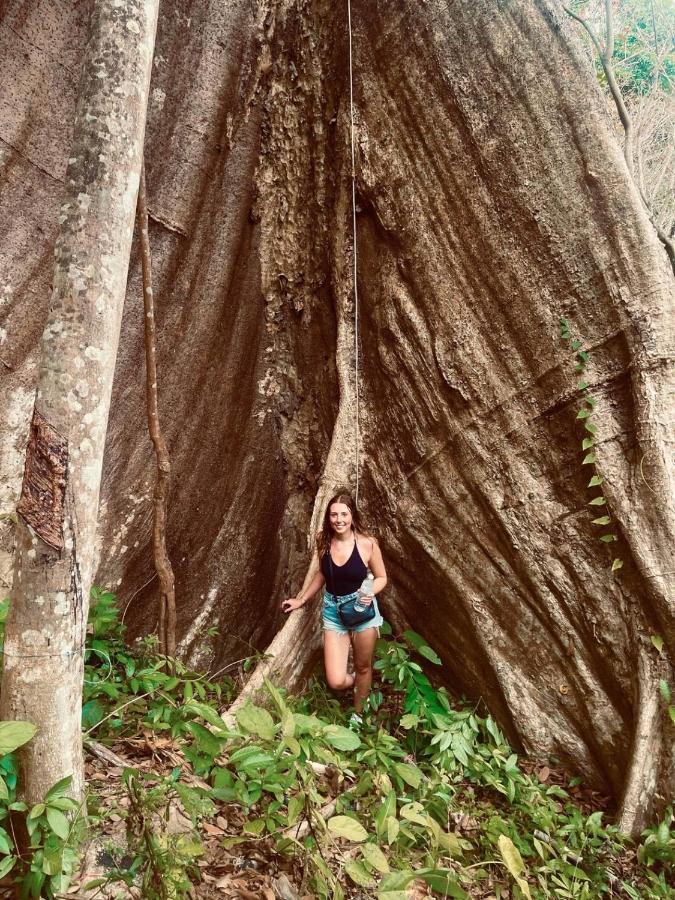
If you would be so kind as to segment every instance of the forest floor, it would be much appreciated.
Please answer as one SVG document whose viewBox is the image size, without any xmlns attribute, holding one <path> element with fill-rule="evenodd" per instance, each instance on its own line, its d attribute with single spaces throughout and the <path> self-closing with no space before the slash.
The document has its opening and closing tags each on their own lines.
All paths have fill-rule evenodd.
<svg viewBox="0 0 675 900">
<path fill-rule="evenodd" d="M 169 900 L 181 898 L 261 898 L 265 900 L 450 897 L 477 900 L 620 897 L 632 899 L 675 897 L 675 833 L 672 811 L 634 844 L 611 825 L 609 801 L 553 760 L 518 759 L 493 719 L 482 710 L 456 700 L 432 682 L 436 653 L 414 632 L 378 640 L 371 705 L 358 732 L 349 729 L 349 698 L 330 695 L 320 678 L 311 681 L 302 697 L 291 697 L 267 681 L 264 695 L 238 709 L 232 728 L 221 719 L 247 675 L 241 668 L 207 675 L 190 672 L 176 662 L 170 671 L 148 639 L 131 648 L 125 644 L 112 593 L 93 591 L 83 713 L 88 818 L 61 832 L 67 802 L 55 787 L 52 799 L 25 812 L 33 821 L 32 856 L 17 857 L 0 885 L 0 896 L 51 897 Z M 16 780 L 11 757 L 0 760 L 9 789 L 5 810 L 12 804 Z"/>
</svg>

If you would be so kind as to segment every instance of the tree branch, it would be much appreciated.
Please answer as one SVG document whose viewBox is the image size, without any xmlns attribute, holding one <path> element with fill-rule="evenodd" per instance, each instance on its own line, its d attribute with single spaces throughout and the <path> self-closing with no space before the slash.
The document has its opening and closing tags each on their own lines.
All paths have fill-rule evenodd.
<svg viewBox="0 0 675 900">
<path fill-rule="evenodd" d="M 672 240 L 657 223 L 655 216 L 652 212 L 643 191 L 635 178 L 633 152 L 633 127 L 631 117 L 625 104 L 621 90 L 615 76 L 611 60 L 613 55 L 614 43 L 613 21 L 611 6 L 611 0 L 605 0 L 606 40 L 604 50 L 599 39 L 592 27 L 581 17 L 565 6 L 562 7 L 568 15 L 584 27 L 598 53 L 601 64 L 624 131 L 624 156 L 629 173 L 644 205 L 649 219 L 666 251 L 675 273 L 675 246 Z"/>
<path fill-rule="evenodd" d="M 160 615 L 159 626 L 160 648 L 163 655 L 173 658 L 176 648 L 176 635 L 175 579 L 166 547 L 166 508 L 170 470 L 170 460 L 167 447 L 160 428 L 158 404 L 156 353 L 156 337 L 152 280 L 152 264 L 149 238 L 145 164 L 142 164 L 137 206 L 137 221 L 141 252 L 144 310 L 146 366 L 146 383 L 148 428 L 157 459 L 157 475 L 153 497 L 154 510 L 153 527 L 153 547 L 154 559 L 160 585 Z"/>
</svg>

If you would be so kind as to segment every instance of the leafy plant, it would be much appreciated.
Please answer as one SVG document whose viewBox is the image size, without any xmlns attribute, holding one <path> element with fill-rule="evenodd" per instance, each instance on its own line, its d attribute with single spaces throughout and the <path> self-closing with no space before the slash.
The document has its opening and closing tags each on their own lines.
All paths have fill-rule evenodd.
<svg viewBox="0 0 675 900">
<path fill-rule="evenodd" d="M 579 422 L 583 422 L 584 434 L 581 444 L 581 448 L 584 455 L 581 465 L 593 466 L 594 473 L 588 483 L 588 488 L 600 488 L 605 479 L 598 468 L 595 447 L 597 427 L 591 419 L 596 406 L 596 399 L 591 395 L 589 385 L 584 376 L 589 360 L 589 352 L 582 349 L 582 344 L 580 340 L 573 338 L 568 320 L 562 316 L 560 320 L 561 339 L 569 341 L 576 360 L 575 371 L 580 377 L 578 388 L 581 394 L 581 399 L 576 418 Z M 615 530 L 597 534 L 600 541 L 609 545 L 619 540 Z M 605 512 L 592 520 L 594 525 L 604 527 L 611 526 L 611 516 Z M 588 505 L 599 508 L 606 506 L 606 499 L 601 491 L 588 501 Z M 622 568 L 624 564 L 621 557 L 613 555 L 610 569 L 614 572 Z"/>
<path fill-rule="evenodd" d="M 36 732 L 36 727 L 27 721 L 0 722 L 0 828 L 0 852 L 3 857 L 0 863 L 0 879 L 12 873 L 21 898 L 54 897 L 67 891 L 77 859 L 75 833 L 79 818 L 79 803 L 66 795 L 71 783 L 71 777 L 63 778 L 47 792 L 42 802 L 31 807 L 16 798 L 17 772 L 13 752 L 30 741 Z M 18 846 L 16 834 L 25 832 L 26 838 L 23 846 Z"/>
</svg>

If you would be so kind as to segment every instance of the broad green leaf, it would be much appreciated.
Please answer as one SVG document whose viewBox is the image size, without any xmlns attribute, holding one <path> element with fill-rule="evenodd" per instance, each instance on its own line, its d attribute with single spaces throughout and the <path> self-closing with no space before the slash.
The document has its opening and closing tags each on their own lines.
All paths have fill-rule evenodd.
<svg viewBox="0 0 675 900">
<path fill-rule="evenodd" d="M 611 567 L 611 571 L 615 571 L 623 567 L 623 561 L 619 558 L 615 558 L 613 562 Z"/>
<path fill-rule="evenodd" d="M 418 650 L 419 654 L 431 662 L 437 665 L 441 665 L 442 661 L 436 652 L 435 652 L 430 646 L 426 645 L 419 648 Z"/>
<path fill-rule="evenodd" d="M 9 800 L 9 793 L 7 785 L 4 778 L 0 777 L 0 800 Z"/>
<path fill-rule="evenodd" d="M 438 823 L 430 815 L 428 818 L 428 828 L 433 834 L 435 845 L 446 851 L 449 855 L 457 857 L 462 855 L 463 849 L 459 838 L 454 834 L 445 832 Z"/>
<path fill-rule="evenodd" d="M 46 814 L 47 820 L 52 831 L 63 840 L 67 840 L 70 829 L 68 820 L 62 812 L 52 807 L 47 807 Z"/>
<path fill-rule="evenodd" d="M 420 802 L 415 801 L 402 807 L 400 811 L 401 818 L 426 826 L 428 823 L 428 818 Z"/>
<path fill-rule="evenodd" d="M 583 391 L 584 390 L 588 389 L 589 385 L 588 381 L 582 380 L 578 382 L 578 389 Z"/>
<path fill-rule="evenodd" d="M 663 638 L 659 635 L 651 635 L 650 641 L 660 654 L 663 648 L 664 642 Z"/>
<path fill-rule="evenodd" d="M 324 737 L 331 745 L 340 750 L 348 751 L 357 749 L 361 744 L 360 739 L 356 733 L 342 726 L 335 724 L 325 726 L 322 733 Z"/>
<path fill-rule="evenodd" d="M 11 753 L 31 740 L 37 731 L 37 728 L 32 723 L 23 721 L 2 721 L 0 724 L 0 757 Z"/>
<path fill-rule="evenodd" d="M 407 784 L 416 789 L 418 788 L 421 782 L 422 776 L 420 769 L 413 765 L 402 763 L 395 763 L 394 768 L 397 773 L 403 780 Z"/>
<path fill-rule="evenodd" d="M 619 540 L 616 534 L 611 533 L 600 536 L 599 540 L 605 543 L 609 543 Z"/>
<path fill-rule="evenodd" d="M 580 349 L 582 345 L 581 341 L 577 339 L 574 339 L 571 344 L 571 350 L 576 351 Z"/>
<path fill-rule="evenodd" d="M 606 525 L 610 523 L 610 517 L 607 515 L 592 520 L 592 523 L 598 525 Z"/>
<path fill-rule="evenodd" d="M 34 806 L 28 815 L 28 819 L 31 820 L 40 817 L 45 811 L 46 807 L 44 803 L 41 803 Z"/>
<path fill-rule="evenodd" d="M 237 768 L 259 772 L 260 770 L 269 766 L 273 763 L 274 757 L 269 753 L 254 745 L 249 745 L 238 749 L 229 757 L 229 762 Z"/>
<path fill-rule="evenodd" d="M 293 715 L 298 734 L 317 733 L 322 729 L 323 723 L 315 716 L 309 716 L 299 713 L 294 713 Z"/>
<path fill-rule="evenodd" d="M 294 717 L 292 711 L 286 707 L 281 713 L 282 729 L 283 737 L 287 740 L 290 738 L 294 738 L 296 726 Z"/>
<path fill-rule="evenodd" d="M 220 754 L 222 742 L 219 738 L 206 728 L 199 723 L 195 722 L 188 722 L 185 727 L 195 738 L 199 750 L 212 758 L 216 757 Z"/>
<path fill-rule="evenodd" d="M 594 464 L 596 461 L 596 456 L 595 452 L 591 452 L 586 455 L 582 461 L 582 465 Z"/>
<path fill-rule="evenodd" d="M 585 430 L 589 432 L 594 435 L 597 433 L 597 427 L 592 423 L 588 421 L 586 421 L 584 425 Z"/>
<path fill-rule="evenodd" d="M 376 883 L 373 878 L 362 863 L 348 858 L 344 865 L 344 870 L 351 880 L 358 885 L 366 887 L 372 886 Z"/>
<path fill-rule="evenodd" d="M 0 879 L 4 878 L 11 870 L 17 861 L 17 856 L 9 855 L 0 862 Z"/>
<path fill-rule="evenodd" d="M 185 712 L 194 714 L 200 717 L 223 733 L 228 734 L 229 733 L 222 718 L 214 708 L 205 703 L 200 703 L 194 700 L 191 700 L 184 704 L 183 708 Z"/>
<path fill-rule="evenodd" d="M 291 826 L 296 822 L 305 805 L 304 797 L 299 795 L 295 795 L 288 801 L 288 825 Z"/>
<path fill-rule="evenodd" d="M 578 410 L 576 417 L 576 419 L 587 419 L 591 415 L 591 411 L 587 408 L 583 408 Z"/>
<path fill-rule="evenodd" d="M 405 729 L 408 730 L 414 728 L 419 724 L 420 718 L 417 714 L 405 714 L 401 719 L 399 724 Z"/>
<path fill-rule="evenodd" d="M 659 682 L 659 690 L 661 695 L 663 699 L 666 704 L 671 704 L 671 692 L 669 684 L 665 680 L 661 679 Z"/>
<path fill-rule="evenodd" d="M 389 816 L 386 821 L 386 838 L 388 845 L 392 845 L 397 839 L 400 829 L 400 822 L 393 816 Z"/>
<path fill-rule="evenodd" d="M 44 798 L 46 803 L 55 798 L 65 796 L 72 783 L 72 775 L 69 775 L 55 783 L 48 791 Z"/>
<path fill-rule="evenodd" d="M 275 726 L 272 717 L 268 711 L 249 702 L 235 711 L 235 716 L 238 724 L 244 731 L 255 734 L 263 739 L 270 741 L 274 739 L 275 731 Z"/>
<path fill-rule="evenodd" d="M 259 835 L 262 833 L 265 827 L 265 820 L 261 818 L 249 820 L 243 825 L 243 831 L 250 834 Z"/>
<path fill-rule="evenodd" d="M 298 757 L 301 755 L 302 749 L 299 742 L 293 737 L 289 736 L 285 738 L 285 743 L 288 748 L 294 756 Z"/>
<path fill-rule="evenodd" d="M 391 817 L 396 817 L 396 796 L 395 791 L 390 790 L 385 797 L 380 806 L 378 811 L 375 816 L 376 831 L 379 838 L 383 839 L 387 829 L 387 820 Z"/>
<path fill-rule="evenodd" d="M 7 855 L 11 853 L 12 847 L 10 843 L 9 835 L 4 831 L 6 830 L 0 828 L 0 854 Z"/>
<path fill-rule="evenodd" d="M 439 838 L 439 846 L 451 856 L 456 857 L 462 856 L 463 852 L 463 848 L 460 839 L 453 833 L 441 830 Z"/>
<path fill-rule="evenodd" d="M 345 838 L 353 842 L 361 842 L 366 840 L 368 835 L 364 827 L 356 820 L 348 816 L 342 815 L 330 817 L 327 823 L 328 829 L 337 836 Z"/>
<path fill-rule="evenodd" d="M 603 495 L 596 497 L 589 501 L 589 505 L 599 506 L 607 504 L 605 499 Z"/>
<path fill-rule="evenodd" d="M 270 695 L 281 717 L 283 714 L 288 708 L 279 690 L 265 676 L 264 681 L 265 687 Z"/>
<path fill-rule="evenodd" d="M 587 450 L 594 446 L 594 442 L 592 438 L 590 437 L 585 437 L 582 442 L 582 450 Z"/>
<path fill-rule="evenodd" d="M 512 840 L 508 836 L 501 834 L 498 839 L 498 848 L 508 870 L 527 899 L 531 900 L 531 895 L 529 887 L 526 880 L 522 877 L 525 872 L 525 865 L 519 852 Z"/>
<path fill-rule="evenodd" d="M 385 855 L 378 845 L 370 842 L 367 843 L 362 844 L 360 848 L 364 858 L 368 864 L 381 873 L 385 874 L 390 872 L 389 864 Z"/>
<path fill-rule="evenodd" d="M 429 646 L 423 637 L 417 633 L 411 630 L 406 630 L 403 634 L 404 639 L 423 656 L 438 665 L 441 665 L 441 660 Z"/>
<path fill-rule="evenodd" d="M 488 732 L 492 737 L 498 747 L 504 743 L 503 735 L 495 722 L 490 715 L 485 721 L 485 726 Z"/>
<path fill-rule="evenodd" d="M 384 876 L 380 881 L 378 893 L 378 898 L 385 897 L 389 900 L 394 896 L 391 892 L 405 892 L 405 889 L 416 876 L 415 872 L 411 870 L 394 871 Z"/>
<path fill-rule="evenodd" d="M 445 869 L 418 869 L 414 876 L 421 879 L 426 883 L 435 891 L 439 893 L 444 897 L 456 898 L 456 900 L 468 900 L 468 896 L 461 886 L 457 882 L 457 874 L 451 870 Z"/>
<path fill-rule="evenodd" d="M 604 477 L 600 475 L 596 474 L 591 479 L 588 484 L 588 487 L 593 487 L 601 485 L 604 481 Z"/>
</svg>

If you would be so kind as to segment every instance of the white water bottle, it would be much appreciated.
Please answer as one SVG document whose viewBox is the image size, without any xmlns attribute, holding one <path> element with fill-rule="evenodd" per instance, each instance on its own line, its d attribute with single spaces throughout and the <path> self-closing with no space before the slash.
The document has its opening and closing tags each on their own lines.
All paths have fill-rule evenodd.
<svg viewBox="0 0 675 900">
<path fill-rule="evenodd" d="M 374 582 L 373 576 L 369 573 L 358 590 L 358 596 L 354 604 L 354 609 L 360 612 L 366 609 L 368 605 L 361 599 L 364 597 L 372 593 Z"/>
</svg>

